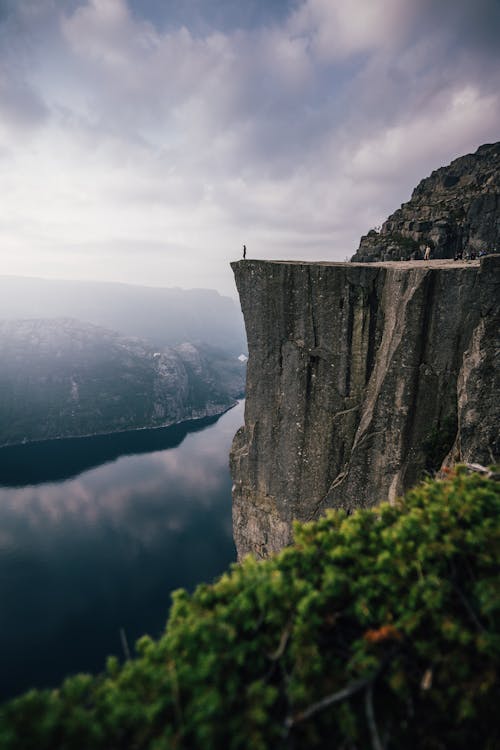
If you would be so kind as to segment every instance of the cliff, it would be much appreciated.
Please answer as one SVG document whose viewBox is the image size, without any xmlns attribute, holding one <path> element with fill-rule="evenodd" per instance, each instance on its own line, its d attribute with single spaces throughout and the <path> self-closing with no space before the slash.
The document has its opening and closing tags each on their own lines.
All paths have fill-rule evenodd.
<svg viewBox="0 0 500 750">
<path fill-rule="evenodd" d="M 190 419 L 220 414 L 235 403 L 242 387 L 243 366 L 234 357 L 234 364 L 224 359 L 214 363 L 202 352 L 190 344 L 156 350 L 148 343 L 139 339 L 121 336 L 113 331 L 76 320 L 62 319 L 10 320 L 0 321 L 0 445 L 62 437 L 72 437 L 167 425 Z"/>
<path fill-rule="evenodd" d="M 424 473 L 454 459 L 489 463 L 499 455 L 498 355 L 500 256 L 490 256 L 474 263 L 434 262 L 356 264 L 244 261 L 232 263 L 244 315 L 249 348 L 245 426 L 235 435 L 231 455 L 234 533 L 239 556 L 251 552 L 263 558 L 292 540 L 292 520 L 313 520 L 330 506 L 350 511 L 400 495 Z"/>
<path fill-rule="evenodd" d="M 399 260 L 423 257 L 423 250 L 427 244 L 432 248 L 435 258 L 453 258 L 457 252 L 500 250 L 500 143 L 482 145 L 475 153 L 460 157 L 447 166 L 436 170 L 416 187 L 409 202 L 404 204 L 386 220 L 379 231 L 372 230 L 361 239 L 360 245 L 352 260 L 362 262 L 382 260 Z"/>
</svg>

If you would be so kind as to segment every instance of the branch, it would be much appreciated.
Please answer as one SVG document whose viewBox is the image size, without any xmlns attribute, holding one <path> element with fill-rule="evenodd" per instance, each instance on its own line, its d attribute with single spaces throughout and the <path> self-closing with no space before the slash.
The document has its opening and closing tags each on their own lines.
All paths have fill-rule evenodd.
<svg viewBox="0 0 500 750">
<path fill-rule="evenodd" d="M 277 649 L 272 653 L 268 654 L 268 658 L 272 661 L 276 661 L 280 659 L 284 652 L 288 641 L 292 631 L 293 625 L 291 621 L 289 621 L 282 633 L 281 637 L 280 642 Z"/>
<path fill-rule="evenodd" d="M 125 658 L 128 662 L 131 658 L 130 650 L 129 647 L 128 642 L 125 631 L 123 627 L 121 627 L 119 633 L 120 631 L 120 637 L 121 643 L 125 657 Z"/>
<path fill-rule="evenodd" d="M 365 709 L 367 721 L 370 732 L 373 750 L 384 750 L 378 731 L 375 719 L 373 704 L 373 680 L 367 687 L 365 695 Z"/>
<path fill-rule="evenodd" d="M 341 690 L 334 693 L 323 698 L 297 714 L 287 716 L 284 722 L 285 734 L 287 734 L 291 728 L 326 708 L 345 699 L 350 697 L 365 688 L 373 685 L 376 679 L 399 650 L 399 647 L 390 651 L 383 659 L 374 673 L 370 677 L 357 680 Z M 375 750 L 379 749 L 374 746 Z"/>
<path fill-rule="evenodd" d="M 294 716 L 288 716 L 285 720 L 285 727 L 288 729 L 301 722 L 306 720 L 318 712 L 333 704 L 341 701 L 355 694 L 373 682 L 376 675 L 369 678 L 361 679 L 353 682 L 345 688 L 335 693 L 325 697 Z"/>
<path fill-rule="evenodd" d="M 461 589 L 458 585 L 456 581 L 452 580 L 452 584 L 467 612 L 479 631 L 486 633 L 489 631 L 484 626 L 479 619 L 470 603 L 465 595 Z"/>
</svg>

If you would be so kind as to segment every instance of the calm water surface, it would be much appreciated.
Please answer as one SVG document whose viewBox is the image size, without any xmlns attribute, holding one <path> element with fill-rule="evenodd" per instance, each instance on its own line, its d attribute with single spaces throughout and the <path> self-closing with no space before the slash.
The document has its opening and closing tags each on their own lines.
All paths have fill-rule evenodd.
<svg viewBox="0 0 500 750">
<path fill-rule="evenodd" d="M 66 675 L 79 671 L 100 671 L 108 654 L 123 655 L 119 629 L 123 629 L 131 646 L 143 632 L 158 637 L 164 626 L 170 604 L 170 591 L 179 587 L 193 588 L 198 582 L 214 580 L 235 557 L 231 520 L 231 483 L 228 467 L 228 454 L 233 435 L 243 422 L 243 402 L 222 417 L 169 428 L 82 439 L 55 441 L 0 450 L 0 700 L 32 687 L 54 686 Z"/>
</svg>

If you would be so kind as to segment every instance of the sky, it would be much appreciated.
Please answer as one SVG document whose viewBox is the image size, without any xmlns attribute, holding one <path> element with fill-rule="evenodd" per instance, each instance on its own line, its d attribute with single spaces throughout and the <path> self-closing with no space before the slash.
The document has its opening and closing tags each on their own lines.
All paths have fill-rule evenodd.
<svg viewBox="0 0 500 750">
<path fill-rule="evenodd" d="M 355 252 L 360 237 L 408 200 L 415 185 L 434 169 L 500 136 L 500 0 L 470 0 L 0 0 L 0 274 L 111 281 L 158 286 L 205 287 L 236 296 L 229 261 L 239 258 L 246 243 L 249 258 L 344 260 Z"/>
</svg>

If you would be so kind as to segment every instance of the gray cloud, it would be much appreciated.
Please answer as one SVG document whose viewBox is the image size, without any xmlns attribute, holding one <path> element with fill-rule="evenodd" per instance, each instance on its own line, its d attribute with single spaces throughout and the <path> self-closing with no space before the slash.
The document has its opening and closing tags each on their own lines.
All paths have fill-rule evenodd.
<svg viewBox="0 0 500 750">
<path fill-rule="evenodd" d="M 415 183 L 435 168 L 487 141 L 498 140 L 500 118 L 499 9 L 495 0 L 480 0 L 472 7 L 468 0 L 357 0 L 308 0 L 271 4 L 253 0 L 244 11 L 224 0 L 167 4 L 132 0 L 28 1 L 4 4 L 0 20 L 0 38 L 10 42 L 0 46 L 0 68 L 16 75 L 0 76 L 0 153 L 10 154 L 0 165 L 7 217 L 0 225 L 2 272 L 58 275 L 135 281 L 139 272 L 141 283 L 215 286 L 226 293 L 233 289 L 227 263 L 245 240 L 253 255 L 343 259 L 356 249 L 358 237 L 406 199 Z M 155 258 L 149 273 L 141 257 Z"/>
<path fill-rule="evenodd" d="M 236 3 L 232 0 L 170 0 L 168 4 L 152 0 L 131 0 L 130 5 L 132 11 L 137 18 L 153 20 L 160 28 L 176 27 L 183 26 L 190 28 L 196 35 L 206 34 L 208 30 L 216 28 L 228 33 L 236 29 L 246 29 L 271 25 L 283 21 L 294 7 L 298 4 L 299 0 L 247 0 L 243 3 Z"/>
</svg>

